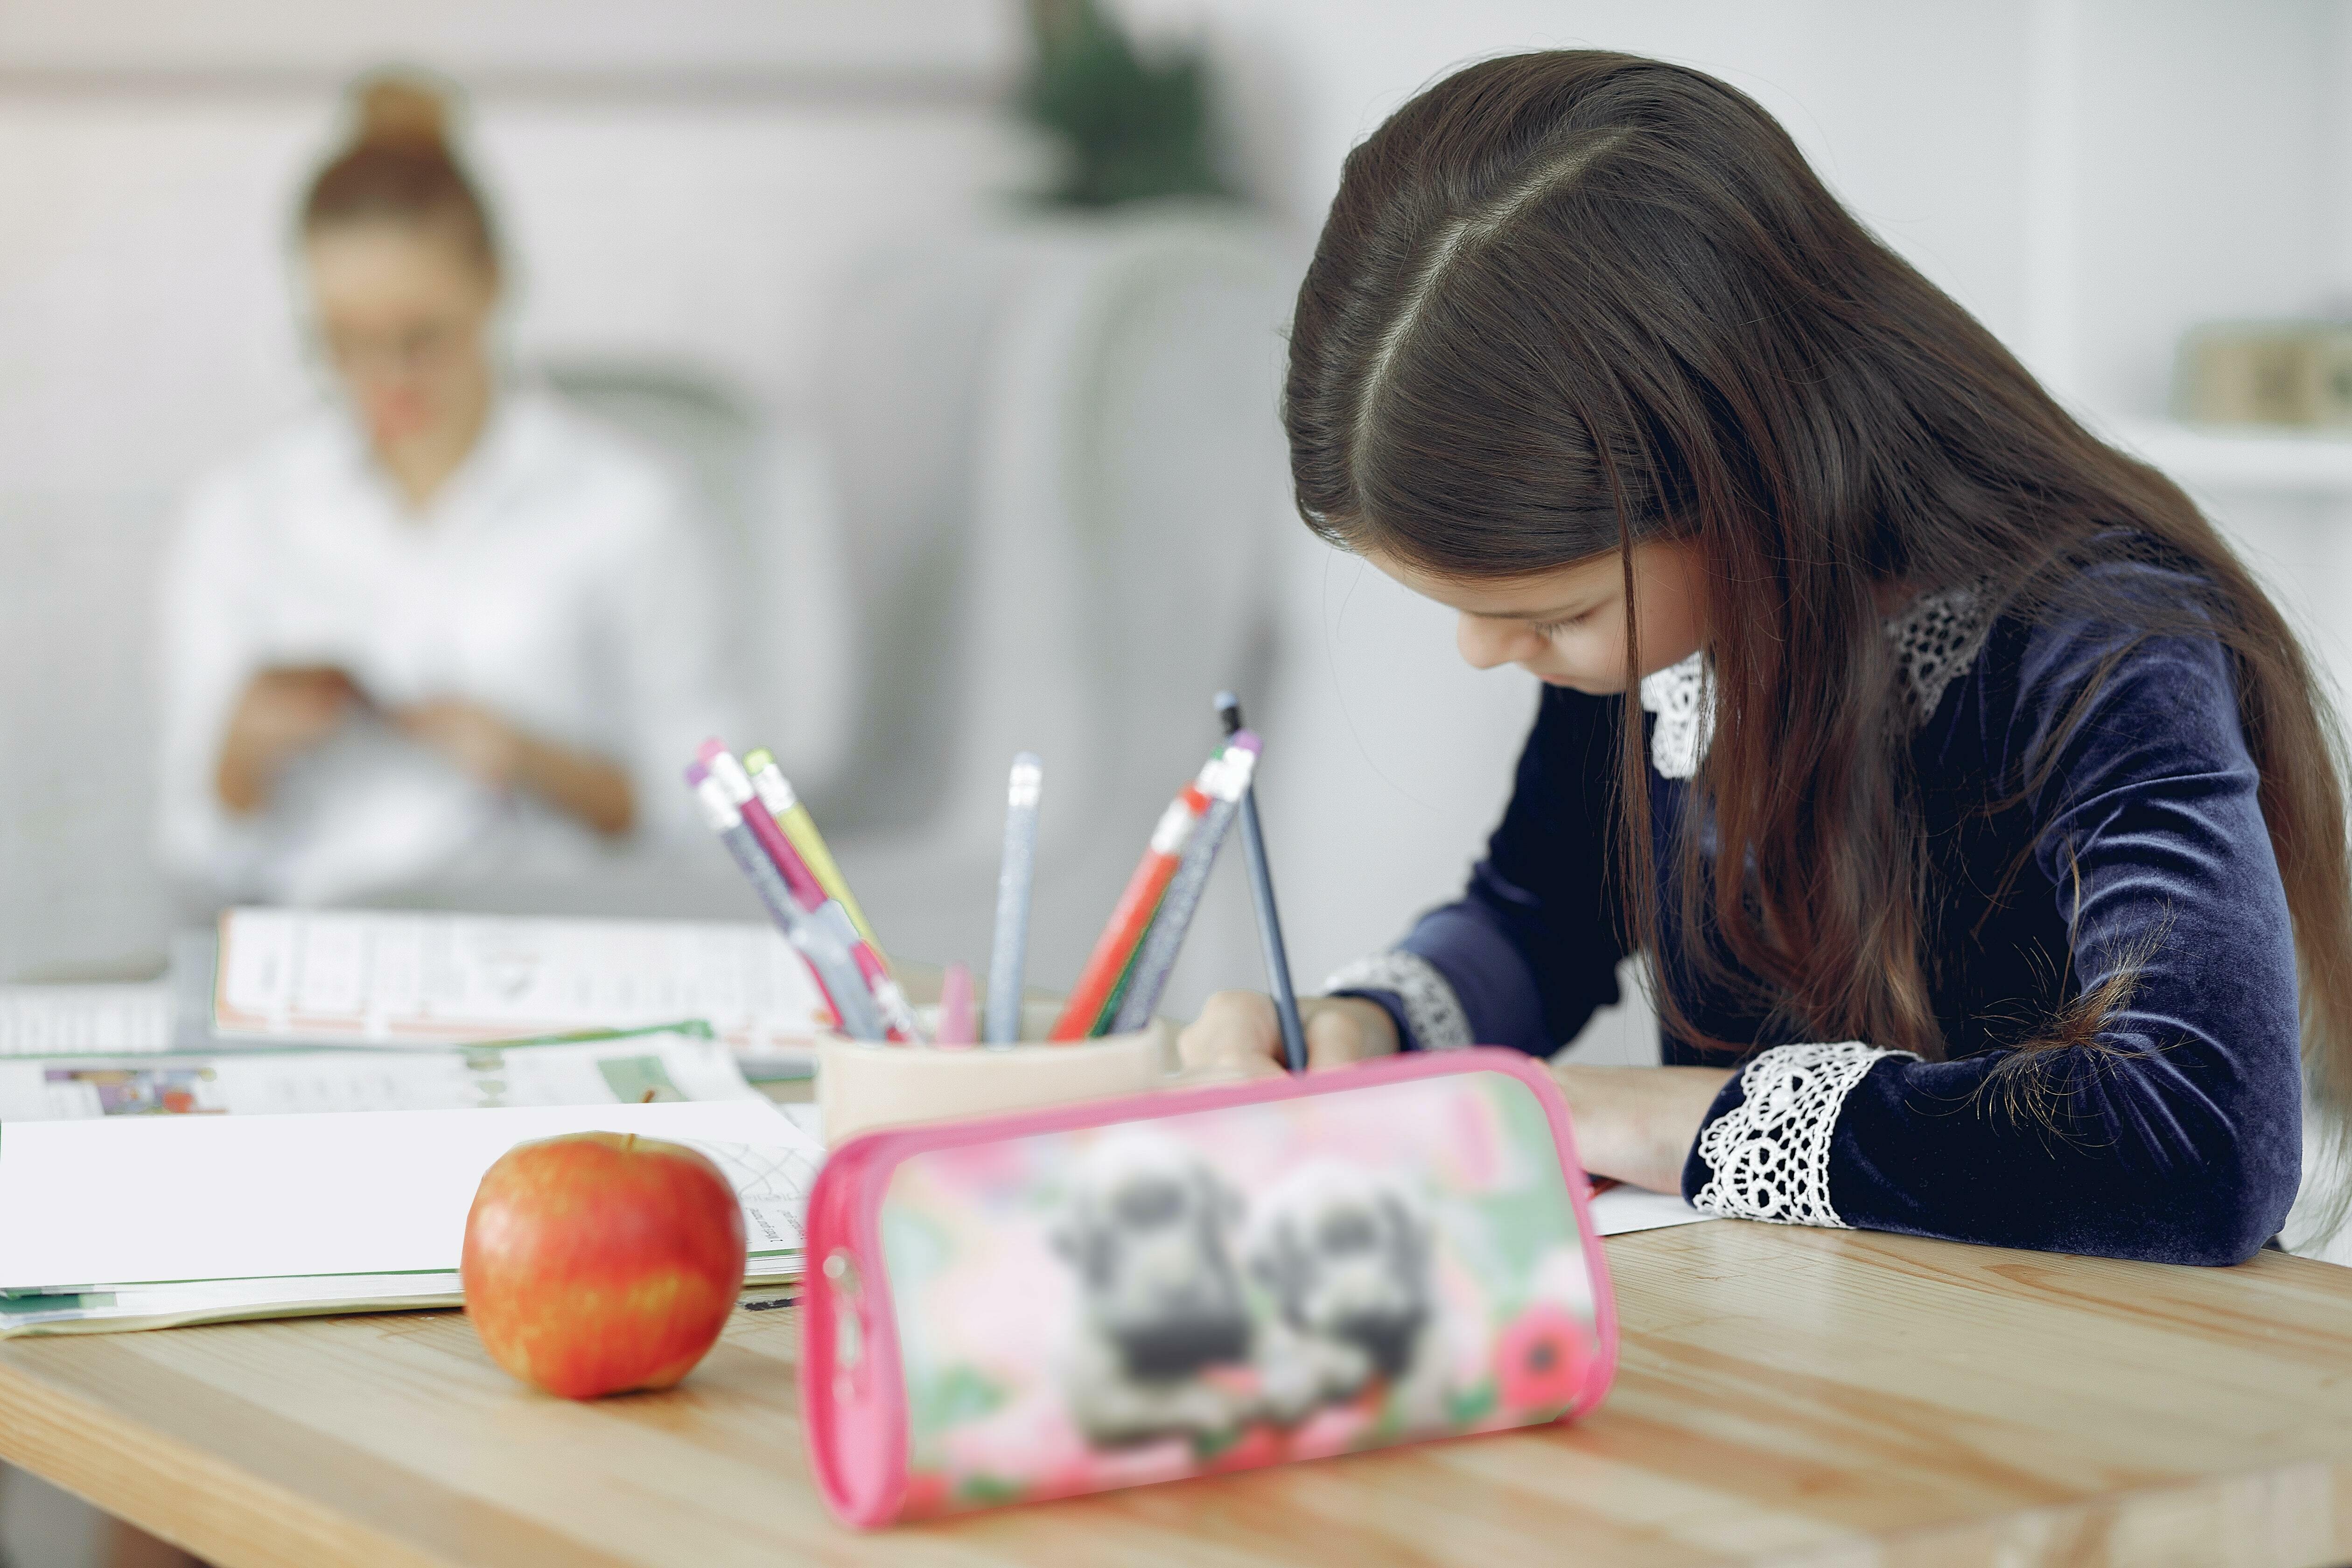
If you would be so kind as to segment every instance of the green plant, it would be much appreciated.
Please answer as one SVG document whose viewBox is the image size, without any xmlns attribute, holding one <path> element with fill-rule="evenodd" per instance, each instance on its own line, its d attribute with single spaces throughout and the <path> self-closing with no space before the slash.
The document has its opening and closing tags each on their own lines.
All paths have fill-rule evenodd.
<svg viewBox="0 0 2352 1568">
<path fill-rule="evenodd" d="M 1212 131 L 1212 95 L 1206 64 L 1197 50 L 1167 51 L 1147 59 L 1121 25 L 1096 0 L 1027 0 L 1034 56 L 1017 100 L 1023 114 L 1060 142 L 1064 154 L 1058 180 L 1044 195 L 1052 202 L 1087 207 L 1175 195 L 1232 196 L 1235 194 L 1216 165 Z"/>
</svg>

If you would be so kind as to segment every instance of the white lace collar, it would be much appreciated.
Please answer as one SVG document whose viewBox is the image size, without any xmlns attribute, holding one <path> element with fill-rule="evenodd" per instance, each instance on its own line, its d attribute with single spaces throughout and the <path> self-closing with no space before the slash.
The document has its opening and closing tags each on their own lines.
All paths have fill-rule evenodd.
<svg viewBox="0 0 2352 1568">
<path fill-rule="evenodd" d="M 1990 627 L 1990 616 L 1983 585 L 1928 592 L 1883 626 L 1897 655 L 1897 679 L 1912 707 L 1914 723 L 1922 722 L 1934 712 L 1948 685 L 1974 661 Z M 1651 740 L 1652 764 L 1664 778 L 1686 779 L 1695 776 L 1711 737 L 1714 719 L 1712 679 L 1702 651 L 1642 679 L 1637 690 L 1641 708 L 1658 716 Z"/>
</svg>

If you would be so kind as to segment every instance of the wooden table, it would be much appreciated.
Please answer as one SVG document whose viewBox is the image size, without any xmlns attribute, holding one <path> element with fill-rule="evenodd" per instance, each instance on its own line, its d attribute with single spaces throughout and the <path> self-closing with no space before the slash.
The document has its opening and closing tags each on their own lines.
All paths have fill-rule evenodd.
<svg viewBox="0 0 2352 1568">
<path fill-rule="evenodd" d="M 2317 1563 L 2352 1559 L 2352 1270 L 2268 1253 L 2241 1269 L 2206 1270 L 2034 1255 L 1869 1235 L 1713 1222 L 1611 1242 L 1625 1328 L 1622 1374 L 1606 1406 L 1583 1424 L 1124 1492 L 861 1538 L 832 1525 L 811 1489 L 797 1426 L 793 1314 L 742 1311 L 709 1360 L 678 1390 L 581 1405 L 529 1394 L 489 1363 L 460 1315 L 412 1313 L 0 1343 L 0 1454 L 220 1564 L 715 1565 L 811 1562 L 960 1565 L 1525 1563 L 1681 1563 L 1757 1557 L 1821 1563 Z"/>
</svg>

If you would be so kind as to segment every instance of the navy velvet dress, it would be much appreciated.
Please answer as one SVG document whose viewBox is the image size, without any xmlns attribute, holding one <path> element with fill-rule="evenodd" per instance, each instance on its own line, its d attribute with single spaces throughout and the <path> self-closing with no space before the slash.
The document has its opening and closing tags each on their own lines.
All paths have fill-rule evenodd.
<svg viewBox="0 0 2352 1568">
<path fill-rule="evenodd" d="M 1662 931 L 1663 973 L 1695 1022 L 1717 1038 L 1748 1044 L 1688 1157 L 1684 1194 L 1714 1212 L 2041 1249 L 2201 1264 L 2242 1261 L 2278 1231 L 2297 1192 L 2301 1148 L 2297 981 L 2290 921 L 2223 648 L 2196 637 L 2135 640 L 2117 624 L 2036 626 L 1995 619 L 1920 720 L 1912 740 L 1928 859 L 1928 981 L 1947 1046 L 1943 1061 L 1807 1036 L 1677 977 L 1684 933 Z M 1620 920 L 1608 900 L 1609 795 L 1624 700 L 1546 689 L 1506 814 L 1460 900 L 1425 914 L 1391 960 L 1442 979 L 1440 1008 L 1375 974 L 1341 989 L 1381 1002 L 1414 1046 L 1415 1026 L 1549 1057 L 1617 996 Z M 2060 1049 L 2028 1064 L 2042 1111 L 2022 1110 L 1997 1068 L 2081 996 L 2128 965 L 2137 979 L 2105 1019 L 2101 1049 Z M 2120 652 L 2040 783 L 2010 801 L 2101 664 Z M 1651 805 L 1661 868 L 1688 786 L 1651 768 Z M 1671 1036 L 1661 1042 L 1666 1064 L 1732 1065 Z M 2144 591 L 2148 568 L 2112 568 Z"/>
</svg>

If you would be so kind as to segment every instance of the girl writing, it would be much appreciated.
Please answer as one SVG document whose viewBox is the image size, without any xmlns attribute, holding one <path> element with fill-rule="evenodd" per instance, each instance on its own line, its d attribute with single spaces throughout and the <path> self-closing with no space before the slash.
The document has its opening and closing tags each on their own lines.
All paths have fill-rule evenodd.
<svg viewBox="0 0 2352 1568">
<path fill-rule="evenodd" d="M 2303 652 L 2273 605 L 2177 487 L 2085 433 L 1979 323 L 1864 230 L 1825 190 L 1782 130 L 1749 99 L 1696 71 L 1620 55 L 1567 51 L 1483 62 L 1424 91 L 1353 153 L 1297 307 L 1285 409 L 1299 509 L 1317 532 L 1459 615 L 1459 647 L 1475 666 L 1520 665 L 1545 682 L 1509 806 L 1461 900 L 1427 913 L 1396 949 L 1350 966 L 1309 1009 L 1314 1061 L 1489 1042 L 1549 1055 L 1616 996 L 1620 959 L 1644 954 L 1663 1024 L 1661 1068 L 1557 1068 L 1588 1167 L 1736 1216 L 2216 1265 L 2242 1259 L 2277 1234 L 2298 1191 L 2305 1079 L 2331 1115 L 2352 1083 L 2352 917 L 2335 729 Z M 1184 1037 L 1190 1060 L 1265 1064 L 1276 1035 L 1264 998 L 1223 994 Z"/>
</svg>

